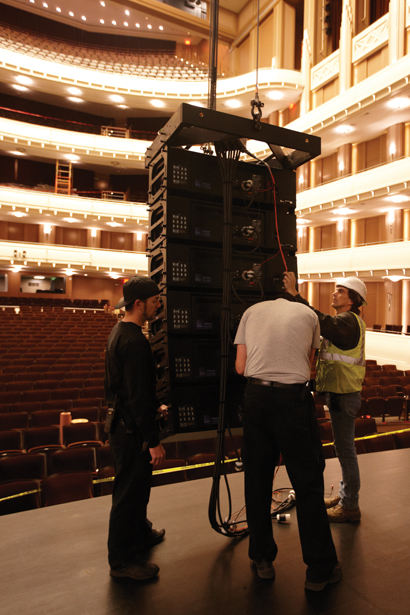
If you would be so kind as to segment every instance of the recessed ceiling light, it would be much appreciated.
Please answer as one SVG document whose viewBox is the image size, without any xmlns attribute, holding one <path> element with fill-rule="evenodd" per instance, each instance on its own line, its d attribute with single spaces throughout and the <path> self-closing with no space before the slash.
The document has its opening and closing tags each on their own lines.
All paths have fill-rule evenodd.
<svg viewBox="0 0 410 615">
<path fill-rule="evenodd" d="M 45 2 L 43 2 L 43 6 L 44 8 L 48 8 L 48 4 Z"/>
<path fill-rule="evenodd" d="M 105 7 L 105 2 L 104 1 L 100 1 L 100 5 L 104 7 Z"/>
<path fill-rule="evenodd" d="M 82 20 L 86 21 L 86 17 L 84 16 L 81 17 Z"/>
<path fill-rule="evenodd" d="M 12 155 L 21 156 L 25 155 L 23 151 L 13 150 L 15 151 L 12 151 L 8 152 Z"/>
<path fill-rule="evenodd" d="M 35 277 L 34 275 L 34 279 L 39 280 L 44 280 L 45 278 L 45 276 L 36 275 Z"/>
<path fill-rule="evenodd" d="M 298 218 L 296 222 L 298 223 L 296 224 L 309 224 L 311 221 L 307 219 L 299 218 Z"/>
<path fill-rule="evenodd" d="M 28 89 L 28 88 L 22 85 L 17 84 L 13 84 L 13 88 L 19 91 L 27 91 Z"/>
<path fill-rule="evenodd" d="M 107 222 L 107 226 L 108 225 L 112 227 L 118 227 L 123 225 L 114 221 L 110 221 L 112 222 Z"/>
<path fill-rule="evenodd" d="M 69 99 L 72 102 L 77 103 L 81 103 L 84 101 L 80 98 L 76 97 L 68 97 L 68 101 Z"/>
<path fill-rule="evenodd" d="M 128 17 L 130 14 L 129 10 L 125 10 L 125 13 Z"/>
<path fill-rule="evenodd" d="M 410 197 L 409 197 L 405 195 L 397 194 L 398 195 L 393 195 L 387 198 L 388 201 L 392 202 L 397 204 L 410 201 Z"/>
<path fill-rule="evenodd" d="M 61 8 L 60 7 L 56 7 L 56 11 L 59 12 L 61 12 Z"/>
<path fill-rule="evenodd" d="M 165 107 L 165 103 L 163 100 L 159 99 L 152 99 L 150 102 L 151 105 L 157 108 L 161 108 Z"/>
<path fill-rule="evenodd" d="M 21 218 L 27 216 L 27 214 L 23 212 L 17 211 L 13 212 L 10 212 L 10 214 L 18 218 Z"/>
<path fill-rule="evenodd" d="M 140 28 L 140 24 L 138 23 L 137 23 L 134 25 L 138 28 Z"/>
<path fill-rule="evenodd" d="M 114 94 L 110 96 L 110 100 L 113 102 L 120 103 L 124 102 L 124 98 L 122 96 Z"/>
<path fill-rule="evenodd" d="M 78 155 L 72 154 L 66 154 L 65 157 L 68 160 L 72 162 L 75 162 L 81 159 L 80 158 Z"/>
<path fill-rule="evenodd" d="M 15 78 L 17 82 L 23 85 L 31 85 L 33 82 L 34 81 L 30 78 L 26 76 L 22 75 L 19 75 Z"/>
<path fill-rule="evenodd" d="M 159 28 L 159 30 L 163 30 L 164 29 L 163 26 L 160 25 Z"/>
<path fill-rule="evenodd" d="M 235 99 L 230 99 L 232 100 L 227 100 L 225 103 L 225 105 L 232 109 L 235 109 L 241 107 L 241 102 Z"/>
<path fill-rule="evenodd" d="M 69 13 L 69 16 L 74 17 L 74 14 L 71 10 Z"/>
<path fill-rule="evenodd" d="M 345 207 L 341 207 L 332 211 L 333 214 L 336 215 L 346 215 L 354 213 L 356 213 L 356 211 L 352 209 Z"/>
<path fill-rule="evenodd" d="M 147 27 L 148 29 L 152 29 L 152 25 L 148 24 Z"/>
<path fill-rule="evenodd" d="M 105 23 L 104 19 L 100 19 L 100 23 L 103 24 Z"/>
<path fill-rule="evenodd" d="M 388 101 L 388 105 L 391 109 L 398 110 L 405 108 L 407 108 L 410 104 L 410 99 L 408 98 L 402 97 L 398 97 Z"/>
<path fill-rule="evenodd" d="M 117 106 L 120 108 L 123 109 L 126 109 L 130 108 L 126 105 L 122 104 Z"/>
<path fill-rule="evenodd" d="M 63 218 L 63 222 L 64 221 L 68 223 L 77 223 L 81 221 L 73 217 L 65 217 L 67 218 Z"/>
<path fill-rule="evenodd" d="M 335 129 L 335 131 L 341 134 L 347 134 L 353 131 L 354 130 L 353 126 L 345 125 L 340 125 L 342 126 L 337 126 Z"/>
<path fill-rule="evenodd" d="M 124 22 L 124 26 L 128 27 L 126 26 L 128 26 L 128 22 Z"/>
<path fill-rule="evenodd" d="M 268 93 L 267 96 L 269 98 L 272 100 L 279 100 L 283 99 L 284 95 L 284 92 L 275 90 Z"/>
<path fill-rule="evenodd" d="M 82 94 L 82 92 L 79 88 L 73 87 L 69 87 L 68 90 L 69 93 L 74 96 L 78 96 Z"/>
<path fill-rule="evenodd" d="M 112 20 L 112 25 L 116 26 L 114 25 L 116 25 L 116 21 L 114 20 Z"/>
</svg>

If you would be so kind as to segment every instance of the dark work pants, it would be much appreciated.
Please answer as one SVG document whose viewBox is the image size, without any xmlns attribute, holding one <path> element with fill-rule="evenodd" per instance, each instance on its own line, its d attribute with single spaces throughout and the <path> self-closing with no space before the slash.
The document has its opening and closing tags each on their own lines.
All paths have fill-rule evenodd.
<svg viewBox="0 0 410 615">
<path fill-rule="evenodd" d="M 272 486 L 275 467 L 281 453 L 296 496 L 297 515 L 303 559 L 307 566 L 307 579 L 314 582 L 324 580 L 333 569 L 337 560 L 324 502 L 324 490 L 323 471 L 325 465 L 311 395 L 306 393 L 305 400 L 301 400 L 301 390 L 280 388 L 248 384 L 246 388 L 244 416 L 244 448 L 245 494 L 248 525 L 250 533 L 249 548 L 249 557 L 254 560 L 265 559 L 273 561 L 277 554 L 277 547 L 273 537 L 271 513 Z"/>
<path fill-rule="evenodd" d="M 141 454 L 141 444 L 140 439 L 135 433 L 124 433 L 125 428 L 118 425 L 109 437 L 110 446 L 113 458 L 116 475 L 114 482 L 109 526 L 108 547 L 108 558 L 111 569 L 118 568 L 134 561 L 136 557 L 136 550 L 149 536 L 151 532 L 151 524 L 147 519 L 147 508 L 150 494 L 152 470 L 151 458 L 148 450 Z"/>
</svg>

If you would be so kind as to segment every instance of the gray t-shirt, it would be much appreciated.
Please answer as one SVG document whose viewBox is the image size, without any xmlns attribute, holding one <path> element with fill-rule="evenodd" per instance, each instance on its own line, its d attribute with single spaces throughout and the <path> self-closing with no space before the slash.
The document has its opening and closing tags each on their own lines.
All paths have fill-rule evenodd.
<svg viewBox="0 0 410 615">
<path fill-rule="evenodd" d="M 245 311 L 240 322 L 234 344 L 246 344 L 247 358 L 244 376 L 252 377 L 289 384 L 307 382 L 310 378 L 310 368 L 309 357 L 312 348 L 320 348 L 320 329 L 318 317 L 312 310 L 303 304 L 280 298 L 255 304 Z"/>
</svg>

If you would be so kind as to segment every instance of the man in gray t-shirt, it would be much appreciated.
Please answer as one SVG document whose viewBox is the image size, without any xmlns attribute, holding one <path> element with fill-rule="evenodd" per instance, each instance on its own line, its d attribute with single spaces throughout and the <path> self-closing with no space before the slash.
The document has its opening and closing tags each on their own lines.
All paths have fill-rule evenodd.
<svg viewBox="0 0 410 615">
<path fill-rule="evenodd" d="M 295 492 L 299 530 L 304 562 L 307 566 L 305 589 L 319 591 L 331 583 L 335 583 L 341 579 L 341 567 L 337 560 L 324 502 L 324 488 L 323 479 L 324 461 L 315 414 L 313 399 L 309 390 L 310 364 L 315 348 L 319 347 L 319 324 L 316 315 L 304 305 L 293 301 L 291 296 L 285 293 L 276 299 L 255 304 L 243 314 L 234 343 L 237 347 L 236 371 L 248 378 L 245 395 L 244 414 L 244 449 L 245 495 L 249 533 L 249 556 L 260 578 L 274 578 L 275 572 L 272 563 L 277 554 L 277 547 L 273 537 L 271 513 L 272 486 L 275 467 L 281 454 Z"/>
</svg>

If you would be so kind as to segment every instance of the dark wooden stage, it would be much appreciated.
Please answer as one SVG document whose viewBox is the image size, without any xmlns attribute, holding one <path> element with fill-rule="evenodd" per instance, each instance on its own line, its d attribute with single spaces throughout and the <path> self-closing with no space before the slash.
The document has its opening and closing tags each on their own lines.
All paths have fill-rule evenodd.
<svg viewBox="0 0 410 615">
<path fill-rule="evenodd" d="M 333 615 L 407 615 L 410 611 L 410 489 L 409 485 L 410 449 L 402 449 L 359 456 L 362 478 L 361 502 L 362 520 L 359 524 L 332 525 L 333 536 L 344 573 L 342 582 L 311 596 L 304 591 L 305 566 L 301 558 L 295 510 L 291 511 L 292 524 L 273 527 L 280 552 L 275 563 L 276 581 L 260 580 L 250 567 L 247 555 L 248 539 L 232 540 L 211 530 L 207 516 L 211 478 L 154 488 L 151 496 L 150 517 L 157 528 L 166 527 L 166 540 L 151 551 L 151 557 L 161 568 L 159 579 L 142 583 L 126 579 L 112 579 L 109 575 L 106 550 L 107 524 L 110 506 L 110 496 L 0 517 L 2 553 L 0 567 L 0 615 L 235 615 L 310 615 L 327 613 Z M 235 511 L 243 505 L 243 474 L 229 477 Z M 337 487 L 339 476 L 338 459 L 329 459 L 325 474 L 325 488 L 329 492 L 332 482 Z M 275 482 L 275 488 L 290 486 L 285 470 L 281 469 Z"/>
</svg>

